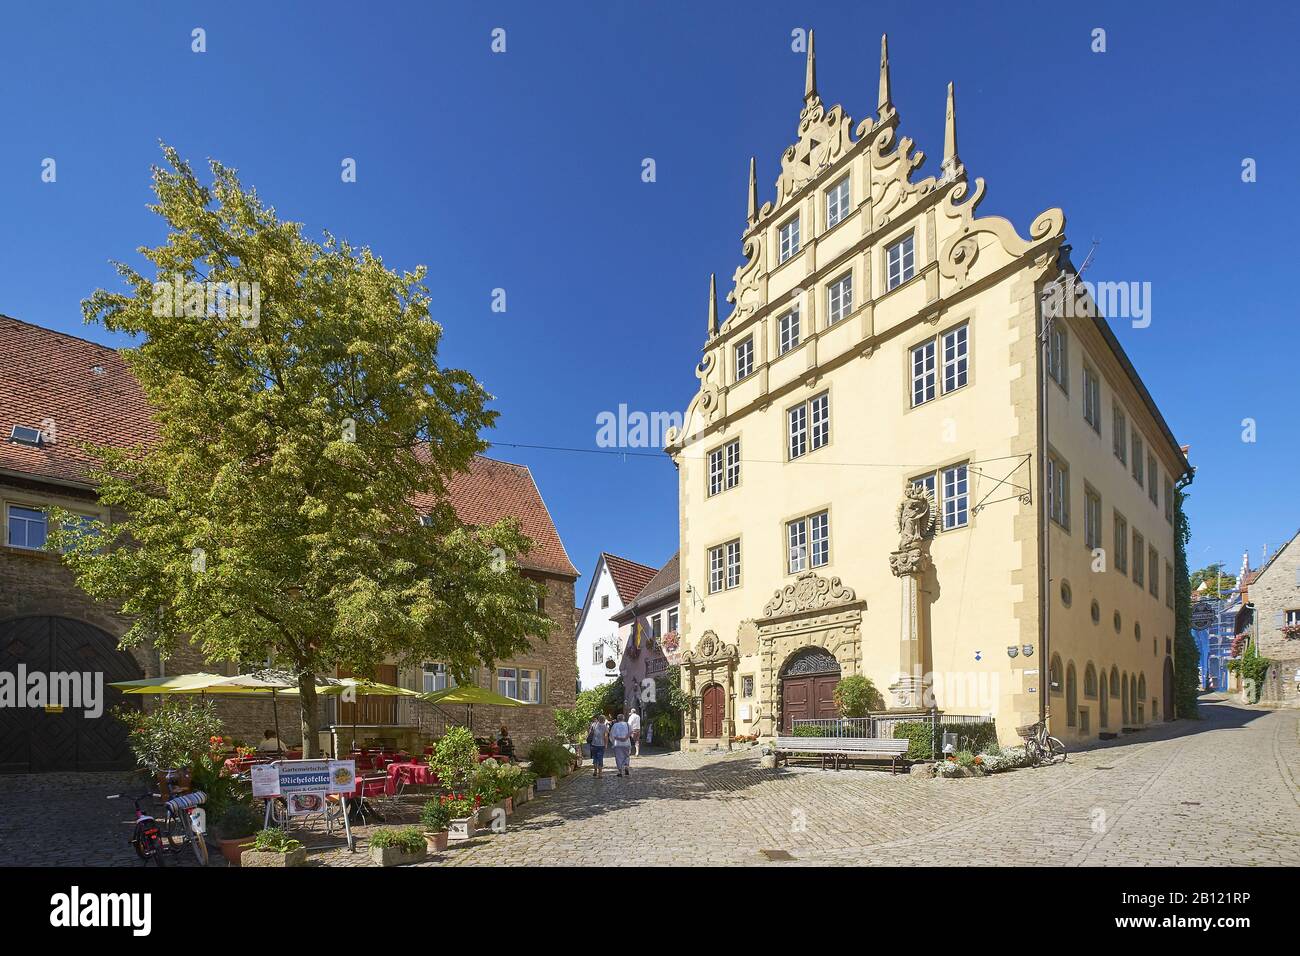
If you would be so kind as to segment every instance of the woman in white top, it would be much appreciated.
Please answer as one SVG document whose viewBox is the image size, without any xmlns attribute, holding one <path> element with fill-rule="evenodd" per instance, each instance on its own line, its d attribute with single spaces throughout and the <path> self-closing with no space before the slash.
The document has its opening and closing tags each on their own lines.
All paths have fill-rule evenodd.
<svg viewBox="0 0 1300 956">
<path fill-rule="evenodd" d="M 621 711 L 609 729 L 610 742 L 613 747 L 618 776 L 630 776 L 629 760 L 631 748 L 631 730 Z"/>
</svg>

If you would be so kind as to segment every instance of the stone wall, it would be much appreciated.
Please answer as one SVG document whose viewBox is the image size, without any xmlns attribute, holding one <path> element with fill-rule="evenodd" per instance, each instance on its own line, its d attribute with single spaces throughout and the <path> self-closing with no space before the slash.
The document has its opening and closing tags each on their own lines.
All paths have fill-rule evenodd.
<svg viewBox="0 0 1300 956">
<path fill-rule="evenodd" d="M 1300 664 L 1300 637 L 1288 637 L 1281 631 L 1286 611 L 1300 609 L 1300 542 L 1293 539 L 1274 559 L 1260 576 L 1249 587 L 1249 597 L 1254 606 L 1260 654 L 1273 662 L 1265 679 L 1261 699 L 1268 701 L 1296 701 L 1298 696 L 1295 676 Z"/>
</svg>

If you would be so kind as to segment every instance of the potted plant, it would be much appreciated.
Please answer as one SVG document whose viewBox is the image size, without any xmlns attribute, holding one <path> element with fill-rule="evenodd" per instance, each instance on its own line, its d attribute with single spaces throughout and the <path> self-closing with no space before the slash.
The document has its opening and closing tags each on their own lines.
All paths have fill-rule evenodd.
<svg viewBox="0 0 1300 956">
<path fill-rule="evenodd" d="M 477 767 L 477 745 L 470 731 L 464 727 L 457 726 L 449 728 L 442 738 L 437 742 L 427 760 L 432 772 L 438 779 L 440 786 L 448 793 L 463 792 Z"/>
<path fill-rule="evenodd" d="M 440 797 L 425 803 L 422 809 L 420 821 L 423 827 L 427 849 L 432 852 L 444 852 L 448 846 L 448 828 L 450 820 L 450 814 L 447 807 L 447 797 Z"/>
<path fill-rule="evenodd" d="M 450 841 L 463 841 L 471 838 L 476 834 L 478 805 L 474 799 L 460 795 L 452 795 L 444 799 L 448 817 L 448 833 Z"/>
<path fill-rule="evenodd" d="M 512 791 L 508 797 L 501 773 L 501 765 L 490 759 L 484 761 L 476 771 L 471 782 L 471 793 L 478 798 L 480 805 L 488 808 L 490 816 L 495 817 L 496 811 L 500 811 L 503 817 L 513 812 L 511 801 Z"/>
<path fill-rule="evenodd" d="M 506 764 L 497 771 L 499 791 L 508 795 L 509 811 L 513 813 L 517 806 L 529 799 L 526 792 L 528 772 L 516 764 Z"/>
<path fill-rule="evenodd" d="M 219 835 L 222 855 L 231 866 L 241 866 L 241 856 L 245 850 L 254 845 L 254 836 L 261 827 L 264 816 L 250 804 L 240 800 L 229 804 L 217 821 L 217 831 Z"/>
<path fill-rule="evenodd" d="M 571 765 L 572 753 L 558 740 L 551 738 L 543 738 L 534 742 L 528 753 L 529 769 L 536 777 L 535 787 L 538 792 L 554 790 L 556 777 L 563 776 Z"/>
<path fill-rule="evenodd" d="M 372 861 L 385 867 L 405 865 L 422 861 L 426 854 L 426 845 L 424 835 L 420 827 L 408 826 L 397 829 L 379 828 L 372 835 L 369 842 L 369 850 Z"/>
<path fill-rule="evenodd" d="M 241 860 L 241 867 L 302 867 L 306 861 L 306 848 L 300 841 L 291 838 L 283 830 L 272 828 L 258 831 L 250 849 L 244 850 Z"/>
</svg>

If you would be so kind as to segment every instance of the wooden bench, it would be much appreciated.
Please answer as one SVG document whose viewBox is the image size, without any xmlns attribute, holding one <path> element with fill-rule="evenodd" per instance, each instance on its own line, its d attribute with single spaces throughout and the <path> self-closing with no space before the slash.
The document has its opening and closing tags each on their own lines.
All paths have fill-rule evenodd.
<svg viewBox="0 0 1300 956">
<path fill-rule="evenodd" d="M 891 774 L 896 773 L 899 759 L 904 759 L 909 747 L 908 739 L 811 737 L 777 736 L 775 751 L 778 764 L 783 761 L 788 764 L 791 754 L 808 754 L 820 756 L 825 769 L 827 759 L 832 760 L 833 768 L 838 770 L 841 759 L 847 764 L 854 759 L 864 758 L 887 759 L 891 760 Z"/>
</svg>

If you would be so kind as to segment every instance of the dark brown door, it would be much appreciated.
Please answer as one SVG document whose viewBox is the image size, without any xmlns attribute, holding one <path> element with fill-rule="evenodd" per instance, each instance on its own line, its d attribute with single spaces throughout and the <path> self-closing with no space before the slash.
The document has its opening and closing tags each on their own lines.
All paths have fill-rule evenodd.
<svg viewBox="0 0 1300 956">
<path fill-rule="evenodd" d="M 840 678 L 837 674 L 817 674 L 783 678 L 782 683 L 782 724 L 784 733 L 791 733 L 794 719 L 833 719 L 839 716 L 834 700 L 834 689 Z"/>
<path fill-rule="evenodd" d="M 703 692 L 701 706 L 701 738 L 717 738 L 722 736 L 724 704 L 723 688 L 716 683 L 705 688 Z"/>
<path fill-rule="evenodd" d="M 0 770 L 21 772 L 122 770 L 131 768 L 135 762 L 127 742 L 127 728 L 110 714 L 118 705 L 138 706 L 139 698 L 125 697 L 107 684 L 145 676 L 129 653 L 119 650 L 112 636 L 84 622 L 58 617 L 27 617 L 0 622 L 0 670 L 15 674 L 20 664 L 29 673 L 89 675 L 102 682 L 101 715 L 91 718 L 84 707 L 42 708 L 0 708 Z"/>
</svg>

